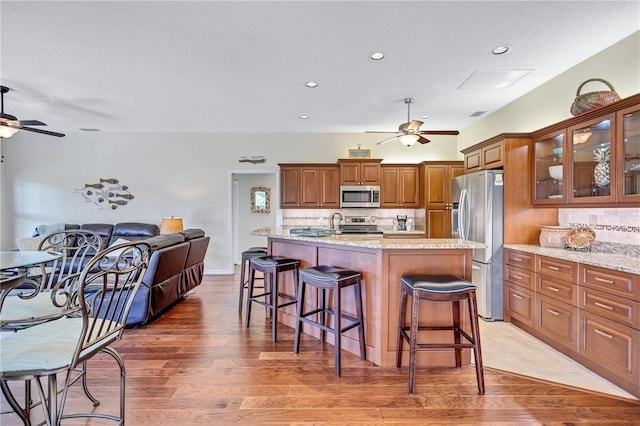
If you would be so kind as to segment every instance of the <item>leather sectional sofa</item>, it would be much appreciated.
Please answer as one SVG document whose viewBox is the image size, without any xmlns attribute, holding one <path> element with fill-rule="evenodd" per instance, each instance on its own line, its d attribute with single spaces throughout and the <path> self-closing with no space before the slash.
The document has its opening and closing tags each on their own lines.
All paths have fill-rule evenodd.
<svg viewBox="0 0 640 426">
<path fill-rule="evenodd" d="M 81 224 L 65 224 L 65 229 L 82 229 L 94 231 L 102 237 L 105 248 L 121 239 L 130 240 L 146 240 L 151 244 L 152 250 L 149 265 L 141 286 L 135 299 L 127 321 L 129 327 L 141 324 L 146 324 L 154 320 L 176 303 L 184 298 L 186 294 L 201 283 L 204 273 L 204 260 L 210 237 L 204 235 L 204 231 L 200 229 L 189 229 L 175 233 L 161 235 L 158 226 L 154 224 L 132 222 L 128 223 L 108 224 L 101 223 Z M 37 228 L 32 236 L 39 236 Z"/>
</svg>

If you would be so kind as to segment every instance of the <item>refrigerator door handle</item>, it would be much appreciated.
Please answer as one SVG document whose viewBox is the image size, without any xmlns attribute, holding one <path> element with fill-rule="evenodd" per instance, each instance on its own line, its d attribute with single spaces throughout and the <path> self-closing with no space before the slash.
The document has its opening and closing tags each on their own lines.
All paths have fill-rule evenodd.
<svg viewBox="0 0 640 426">
<path fill-rule="evenodd" d="M 462 189 L 460 195 L 459 209 L 458 222 L 458 226 L 459 234 L 461 239 L 466 240 L 468 236 L 468 233 L 466 227 L 466 214 L 468 210 L 468 200 L 467 189 Z"/>
<path fill-rule="evenodd" d="M 480 270 L 480 267 L 473 265 L 472 266 L 472 270 Z"/>
</svg>

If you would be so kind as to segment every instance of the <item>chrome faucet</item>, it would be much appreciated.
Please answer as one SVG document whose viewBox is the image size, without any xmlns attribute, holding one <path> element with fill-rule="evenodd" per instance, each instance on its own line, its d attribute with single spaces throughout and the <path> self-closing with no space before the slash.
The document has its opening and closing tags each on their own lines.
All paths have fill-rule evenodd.
<svg viewBox="0 0 640 426">
<path fill-rule="evenodd" d="M 333 212 L 329 217 L 329 228 L 332 229 L 338 229 L 335 227 L 334 220 L 336 216 L 338 217 L 340 222 L 341 222 L 344 220 L 344 216 L 339 212 Z"/>
</svg>

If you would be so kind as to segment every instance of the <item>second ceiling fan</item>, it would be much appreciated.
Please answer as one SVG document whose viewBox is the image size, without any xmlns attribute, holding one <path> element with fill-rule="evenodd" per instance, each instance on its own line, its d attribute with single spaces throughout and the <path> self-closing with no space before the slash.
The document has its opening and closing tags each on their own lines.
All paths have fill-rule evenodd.
<svg viewBox="0 0 640 426">
<path fill-rule="evenodd" d="M 422 135 L 458 135 L 460 131 L 448 130 L 418 130 L 423 123 L 424 122 L 417 120 L 411 120 L 410 115 L 410 105 L 414 102 L 414 98 L 405 98 L 404 102 L 407 106 L 407 122 L 400 124 L 398 130 L 400 131 L 392 137 L 378 142 L 377 145 L 383 144 L 394 140 L 399 139 L 404 146 L 412 146 L 417 142 L 423 144 L 430 142 L 431 141 Z M 369 133 L 389 133 L 391 132 L 377 131 L 372 132 L 366 132 Z"/>
</svg>

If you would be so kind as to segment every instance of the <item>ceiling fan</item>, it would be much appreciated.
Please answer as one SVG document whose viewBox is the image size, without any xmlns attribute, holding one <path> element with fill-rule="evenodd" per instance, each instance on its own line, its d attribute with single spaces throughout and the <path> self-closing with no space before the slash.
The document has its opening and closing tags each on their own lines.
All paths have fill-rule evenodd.
<svg viewBox="0 0 640 426">
<path fill-rule="evenodd" d="M 377 145 L 386 143 L 396 139 L 400 140 L 402 144 L 409 147 L 413 145 L 417 142 L 425 144 L 431 141 L 422 135 L 434 134 L 432 135 L 458 135 L 459 131 L 435 130 L 418 130 L 423 123 L 424 122 L 417 120 L 411 120 L 410 115 L 410 105 L 414 102 L 414 98 L 404 98 L 404 102 L 407 106 L 407 122 L 400 124 L 398 129 L 399 131 L 396 135 L 390 138 L 377 142 Z M 366 132 L 369 133 L 391 133 L 389 132 L 378 131 L 376 132 Z"/>
<path fill-rule="evenodd" d="M 0 86 L 0 137 L 7 138 L 13 135 L 19 130 L 23 130 L 59 137 L 64 137 L 65 134 L 30 127 L 28 126 L 46 126 L 46 124 L 37 120 L 18 120 L 15 116 L 4 113 L 4 94 L 12 90 L 5 86 Z"/>
</svg>

